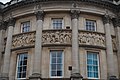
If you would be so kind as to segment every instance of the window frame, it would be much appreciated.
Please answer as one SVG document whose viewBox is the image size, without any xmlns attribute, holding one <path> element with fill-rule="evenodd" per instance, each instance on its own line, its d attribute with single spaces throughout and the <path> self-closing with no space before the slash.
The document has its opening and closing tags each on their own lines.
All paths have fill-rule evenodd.
<svg viewBox="0 0 120 80">
<path fill-rule="evenodd" d="M 86 73 L 87 75 L 86 75 L 88 79 L 100 79 L 100 59 L 99 52 L 97 51 L 93 51 L 89 50 L 91 51 L 86 51 Z M 97 59 L 98 63 L 97 67 L 98 65 L 98 78 L 92 77 L 88 77 L 88 69 L 87 66 L 88 66 L 87 61 L 88 60 L 87 55 L 90 53 L 97 54 Z"/>
<path fill-rule="evenodd" d="M 61 19 L 62 21 L 62 25 L 61 29 L 64 29 L 64 19 L 63 18 L 58 18 L 60 17 L 56 18 L 51 18 L 51 28 L 56 30 L 60 28 L 54 28 L 53 25 L 53 19 L 55 19 L 58 20 L 56 19 L 60 20 Z"/>
<path fill-rule="evenodd" d="M 49 69 L 49 77 L 52 78 L 63 78 L 64 74 L 64 50 L 58 50 L 54 49 L 56 50 L 50 50 L 49 54 L 50 52 L 50 56 Z M 51 67 L 51 63 L 52 65 L 51 61 L 52 59 L 51 55 L 51 51 L 62 51 L 62 76 L 52 76 L 51 70 L 52 72 Z"/>
<path fill-rule="evenodd" d="M 27 79 L 27 75 L 28 63 L 28 56 L 29 56 L 28 52 L 24 52 L 17 54 L 17 55 L 16 59 L 17 57 L 16 62 L 16 75 L 15 76 L 16 80 L 20 80 L 18 79 L 23 80 Z M 18 63 L 19 55 L 23 55 L 21 54 L 27 54 L 27 59 L 26 72 L 26 78 L 17 78 L 18 74 Z"/>
<path fill-rule="evenodd" d="M 26 21 L 20 23 L 21 25 L 20 24 L 21 31 L 20 32 L 22 33 L 30 32 L 31 24 L 30 20 Z M 23 27 L 23 24 L 26 23 L 29 22 L 29 30 L 25 32 L 24 30 L 23 29 L 24 25 Z M 24 31 L 24 32 L 23 32 L 23 31 Z"/>
<path fill-rule="evenodd" d="M 96 32 L 97 30 L 97 20 L 87 19 L 85 19 L 85 29 L 86 31 L 90 31 Z M 87 26 L 86 22 L 89 21 L 93 21 L 94 23 L 95 28 L 94 31 L 89 29 L 87 30 L 87 28 L 86 24 Z"/>
</svg>

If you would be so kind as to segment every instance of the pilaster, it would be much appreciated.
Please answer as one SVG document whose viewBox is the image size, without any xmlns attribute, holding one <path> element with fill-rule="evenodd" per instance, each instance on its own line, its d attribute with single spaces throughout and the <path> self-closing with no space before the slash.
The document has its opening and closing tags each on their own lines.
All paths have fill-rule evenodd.
<svg viewBox="0 0 120 80">
<path fill-rule="evenodd" d="M 111 27 L 110 29 L 111 25 L 110 27 L 111 20 L 110 16 L 107 14 L 106 13 L 103 17 L 103 21 L 105 29 L 106 45 L 106 48 L 107 58 L 108 72 L 108 79 L 111 80 L 112 78 L 112 76 L 116 76 L 115 73 L 115 67 L 114 64 L 115 66 L 114 61 L 114 57 L 113 50 L 112 43 L 111 30 L 110 32 Z"/>
<path fill-rule="evenodd" d="M 13 28 L 15 23 L 15 19 L 11 18 L 10 18 L 8 22 L 8 31 L 6 44 L 5 49 L 4 59 L 3 66 L 2 77 L 6 79 L 4 80 L 8 80 L 9 76 L 8 77 L 10 63 L 11 47 L 12 43 L 12 42 Z"/>
<path fill-rule="evenodd" d="M 72 10 L 71 8 L 71 13 L 72 27 L 72 70 L 71 79 L 76 80 L 80 80 L 82 77 L 80 73 L 80 69 L 78 68 L 80 68 L 80 64 L 79 61 L 80 63 L 79 56 L 79 49 L 78 36 L 78 20 L 80 12 L 80 10 L 75 8 L 73 8 Z"/>
<path fill-rule="evenodd" d="M 44 14 L 43 10 L 40 10 L 35 13 L 37 21 L 36 32 L 36 37 L 35 41 L 36 39 L 35 44 L 35 48 L 34 59 L 33 68 L 33 72 L 32 76 L 29 77 L 30 80 L 41 80 L 41 66 L 42 52 L 42 32 L 43 24 Z"/>
</svg>

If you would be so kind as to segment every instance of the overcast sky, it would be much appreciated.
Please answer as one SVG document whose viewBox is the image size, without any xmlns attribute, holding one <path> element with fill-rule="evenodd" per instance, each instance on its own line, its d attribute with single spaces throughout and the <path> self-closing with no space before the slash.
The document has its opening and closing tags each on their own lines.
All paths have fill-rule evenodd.
<svg viewBox="0 0 120 80">
<path fill-rule="evenodd" d="M 5 3 L 11 1 L 9 0 L 0 0 L 0 2 L 1 2 Z"/>
</svg>

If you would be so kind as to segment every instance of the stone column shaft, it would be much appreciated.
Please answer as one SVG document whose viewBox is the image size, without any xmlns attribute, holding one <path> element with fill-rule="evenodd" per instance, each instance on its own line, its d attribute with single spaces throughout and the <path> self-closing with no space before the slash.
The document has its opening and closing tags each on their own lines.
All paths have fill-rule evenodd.
<svg viewBox="0 0 120 80">
<path fill-rule="evenodd" d="M 42 33 L 43 21 L 41 20 L 37 20 L 37 24 L 36 35 L 35 50 L 35 55 L 34 53 L 35 58 L 34 61 L 35 59 L 34 67 L 34 71 L 35 73 L 38 72 L 40 73 L 41 71 L 41 63 L 42 49 Z M 39 65 L 38 66 L 38 64 L 39 64 Z"/>
<path fill-rule="evenodd" d="M 111 23 L 109 15 L 105 15 L 103 19 L 105 28 L 105 32 L 106 42 L 106 49 L 107 57 L 108 71 L 108 77 L 115 76 L 115 67 L 114 64 L 115 66 L 114 61 L 114 57 L 112 44 L 112 40 L 110 28 L 110 21 Z"/>
<path fill-rule="evenodd" d="M 79 80 L 81 78 L 80 71 L 80 65 L 79 61 L 80 63 L 79 58 L 79 49 L 78 36 L 78 20 L 80 11 L 79 10 L 73 9 L 72 11 L 71 9 L 71 13 L 72 25 L 72 73 L 71 77 L 76 80 Z"/>
<path fill-rule="evenodd" d="M 117 45 L 116 43 L 117 49 L 117 55 L 118 61 L 118 65 L 119 75 L 120 73 L 120 14 L 117 16 L 118 17 L 113 19 L 113 23 L 115 28 L 116 37 Z"/>
<path fill-rule="evenodd" d="M 10 62 L 11 49 L 12 43 L 12 37 L 13 33 L 14 23 L 15 22 L 12 18 L 11 20 L 10 18 L 8 26 L 8 31 L 6 44 L 5 49 L 4 59 L 3 68 L 3 77 L 6 76 L 4 77 L 8 77 L 9 70 Z"/>
<path fill-rule="evenodd" d="M 0 30 L 0 72 L 1 74 L 1 67 L 2 63 L 1 65 L 2 61 L 1 63 L 2 59 L 1 58 L 2 58 L 2 54 L 4 42 L 4 36 L 3 38 L 4 34 L 4 30 Z"/>
<path fill-rule="evenodd" d="M 33 73 L 31 77 L 30 76 L 30 80 L 39 80 L 41 77 L 41 68 L 42 64 L 41 66 L 42 52 L 42 34 L 43 22 L 43 18 L 44 16 L 43 11 L 38 11 L 36 14 L 37 21 L 36 34 L 35 48 L 34 58 L 33 69 Z"/>
<path fill-rule="evenodd" d="M 72 28 L 73 26 L 72 31 L 72 66 L 73 72 L 78 73 L 79 73 L 80 70 L 78 69 L 80 68 L 79 65 L 79 50 L 78 37 L 78 19 L 74 18 L 76 19 L 72 19 Z"/>
</svg>

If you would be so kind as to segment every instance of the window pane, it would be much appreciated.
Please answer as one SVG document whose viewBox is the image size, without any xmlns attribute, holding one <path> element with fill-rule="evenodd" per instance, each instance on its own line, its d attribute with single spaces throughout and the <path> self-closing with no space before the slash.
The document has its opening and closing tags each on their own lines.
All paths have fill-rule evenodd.
<svg viewBox="0 0 120 80">
<path fill-rule="evenodd" d="M 57 70 L 62 70 L 62 64 L 57 64 Z"/>
<path fill-rule="evenodd" d="M 57 76 L 56 71 L 52 71 L 51 73 L 52 75 L 50 76 Z"/>
<path fill-rule="evenodd" d="M 52 64 L 52 66 L 51 64 L 52 70 L 56 70 L 57 69 L 56 64 Z"/>
<path fill-rule="evenodd" d="M 99 60 L 97 56 L 98 56 L 98 53 L 92 52 L 88 52 L 87 55 L 87 68 L 88 78 L 98 78 L 99 76 L 98 77 L 99 73 L 98 75 L 99 72 L 98 67 L 99 69 L 98 60 Z"/>
<path fill-rule="evenodd" d="M 51 65 L 51 70 L 50 68 L 51 72 L 51 76 L 55 76 L 53 77 L 58 76 L 62 76 L 62 65 L 63 67 L 62 58 L 62 51 L 51 51 L 51 57 L 50 55 L 51 63 L 50 61 Z"/>
<path fill-rule="evenodd" d="M 92 68 L 92 66 L 87 66 L 87 68 L 88 72 L 93 71 Z"/>
<path fill-rule="evenodd" d="M 57 63 L 62 63 L 62 58 L 57 58 Z"/>
<path fill-rule="evenodd" d="M 52 58 L 52 63 L 57 63 L 56 60 L 56 58 Z"/>
<path fill-rule="evenodd" d="M 19 54 L 18 57 L 17 64 L 18 62 L 17 67 L 17 78 L 26 78 L 27 65 L 27 54 L 25 53 L 23 54 Z"/>
<path fill-rule="evenodd" d="M 96 21 L 92 20 L 86 20 L 86 30 L 93 31 L 95 31 L 96 25 L 95 27 Z"/>
<path fill-rule="evenodd" d="M 57 71 L 57 76 L 62 76 L 62 71 Z"/>
<path fill-rule="evenodd" d="M 62 23 L 63 25 L 62 20 L 64 19 L 58 19 L 60 18 L 56 19 L 52 19 L 53 30 L 54 29 L 62 29 Z"/>
<path fill-rule="evenodd" d="M 21 23 L 22 32 L 29 32 L 30 28 L 30 21 L 25 22 Z"/>
</svg>

